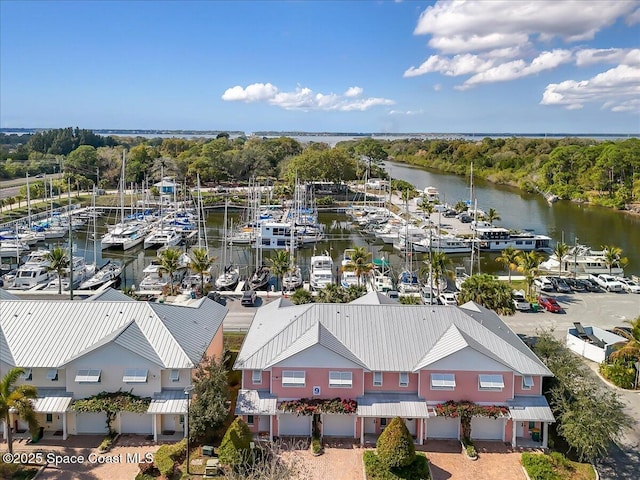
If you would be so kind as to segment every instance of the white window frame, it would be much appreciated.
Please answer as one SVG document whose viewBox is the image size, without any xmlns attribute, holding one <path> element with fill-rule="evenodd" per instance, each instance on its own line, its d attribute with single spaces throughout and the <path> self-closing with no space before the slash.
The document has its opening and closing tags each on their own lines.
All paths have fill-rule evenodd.
<svg viewBox="0 0 640 480">
<path fill-rule="evenodd" d="M 59 377 L 59 373 L 57 369 L 49 369 L 47 373 L 47 379 L 53 381 L 58 381 Z"/>
<path fill-rule="evenodd" d="M 351 371 L 329 371 L 329 388 L 352 388 L 353 384 L 353 375 Z"/>
<path fill-rule="evenodd" d="M 410 379 L 409 378 L 409 372 L 399 372 L 399 387 L 408 387 Z M 403 377 L 407 378 L 406 379 L 406 382 L 403 382 Z"/>
<path fill-rule="evenodd" d="M 173 382 L 178 382 L 180 377 L 180 371 L 177 369 L 171 369 L 169 373 L 169 379 Z"/>
<path fill-rule="evenodd" d="M 478 387 L 479 391 L 502 391 L 504 388 L 504 380 L 503 375 L 489 374 L 480 374 L 478 377 Z"/>
<path fill-rule="evenodd" d="M 124 384 L 125 383 L 147 383 L 148 375 L 148 369 L 134 368 L 125 368 L 122 380 Z"/>
<path fill-rule="evenodd" d="M 255 415 L 247 415 L 247 425 L 249 426 L 253 426 L 255 422 Z"/>
<path fill-rule="evenodd" d="M 456 386 L 455 374 L 451 373 L 432 373 L 430 376 L 430 386 L 431 390 L 454 390 Z"/>
<path fill-rule="evenodd" d="M 21 379 L 25 381 L 32 381 L 33 379 L 33 372 L 31 368 L 25 368 L 23 373 L 20 376 Z"/>
<path fill-rule="evenodd" d="M 529 375 L 525 375 L 523 376 L 522 377 L 522 390 L 530 390 L 532 389 L 534 385 L 534 381 L 533 376 Z"/>
<path fill-rule="evenodd" d="M 252 384 L 256 384 L 257 385 L 262 384 L 262 370 L 252 370 Z"/>
<path fill-rule="evenodd" d="M 305 387 L 306 376 L 305 371 L 295 370 L 282 370 L 282 386 L 286 388 L 298 388 Z"/>
<path fill-rule="evenodd" d="M 383 372 L 379 371 L 374 371 L 373 374 L 373 386 L 379 387 L 383 386 Z M 376 376 L 379 376 L 379 380 L 376 380 Z"/>
<path fill-rule="evenodd" d="M 77 383 L 101 383 L 101 369 L 78 369 L 76 374 L 75 381 Z"/>
</svg>

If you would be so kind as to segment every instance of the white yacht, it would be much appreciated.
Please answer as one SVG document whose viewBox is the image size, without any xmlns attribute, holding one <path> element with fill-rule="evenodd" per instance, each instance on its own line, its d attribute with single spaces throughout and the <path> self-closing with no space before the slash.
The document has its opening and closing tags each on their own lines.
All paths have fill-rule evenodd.
<svg viewBox="0 0 640 480">
<path fill-rule="evenodd" d="M 172 247 L 178 245 L 182 240 L 182 235 L 178 232 L 176 228 L 170 227 L 161 227 L 153 230 L 145 237 L 143 242 L 145 249 L 151 248 Z"/>
<path fill-rule="evenodd" d="M 264 249 L 283 249 L 292 247 L 292 243 L 296 242 L 295 238 L 292 238 L 291 226 L 290 223 L 266 221 L 261 223 L 260 222 L 259 232 L 256 241 L 261 243 L 261 247 Z"/>
<path fill-rule="evenodd" d="M 73 289 L 77 288 L 80 284 L 95 274 L 95 265 L 87 264 L 84 257 L 73 256 L 72 269 Z M 59 278 L 56 272 L 53 272 L 53 278 L 45 287 L 46 290 L 57 290 L 61 281 L 62 283 L 62 290 L 69 290 L 70 286 L 70 271 L 68 267 L 64 269 L 64 274 L 62 278 Z"/>
<path fill-rule="evenodd" d="M 450 234 L 432 234 L 432 235 L 417 242 L 413 242 L 413 250 L 416 252 L 429 252 L 430 250 L 434 252 L 438 251 L 447 254 L 466 254 L 471 253 L 472 248 L 472 244 L 469 240 Z"/>
<path fill-rule="evenodd" d="M 24 242 L 20 240 L 2 240 L 0 243 L 0 257 L 14 258 L 19 258 L 22 253 L 29 250 L 29 246 Z"/>
<path fill-rule="evenodd" d="M 79 289 L 88 289 L 86 290 L 96 289 L 111 281 L 119 281 L 122 270 L 122 266 L 119 262 L 110 260 L 93 274 L 92 276 L 88 278 L 80 284 Z"/>
<path fill-rule="evenodd" d="M 163 270 L 159 260 L 155 260 L 142 270 L 144 275 L 139 285 L 138 289 L 142 291 L 161 291 L 166 286 L 170 284 L 170 280 L 169 275 L 165 272 Z M 186 274 L 190 260 L 187 254 L 181 254 L 179 262 L 179 267 L 173 274 L 173 282 L 174 288 L 180 287 L 182 281 Z"/>
<path fill-rule="evenodd" d="M 222 273 L 217 277 L 215 281 L 215 285 L 218 290 L 234 290 L 239 280 L 239 269 L 230 265 L 224 267 Z"/>
<path fill-rule="evenodd" d="M 593 250 L 589 247 L 584 245 L 577 245 L 570 248 L 568 252 L 560 262 L 554 253 L 544 262 L 540 263 L 540 269 L 550 272 L 572 274 L 591 274 L 595 275 L 600 274 L 610 274 L 616 276 L 623 276 L 624 272 L 622 267 L 616 266 L 608 267 L 605 257 L 605 251 L 601 250 Z"/>
<path fill-rule="evenodd" d="M 476 238 L 478 242 L 480 250 L 489 251 L 501 251 L 509 247 L 524 251 L 542 250 L 546 251 L 550 250 L 550 237 L 543 235 L 534 234 L 530 232 L 513 232 L 505 228 L 497 227 L 476 227 Z"/>
<path fill-rule="evenodd" d="M 51 280 L 52 274 L 48 268 L 50 263 L 47 257 L 49 250 L 38 250 L 30 252 L 26 259 L 24 264 L 17 269 L 13 283 L 12 288 L 19 289 L 30 289 L 40 285 L 45 285 Z"/>
<path fill-rule="evenodd" d="M 341 286 L 344 288 L 348 288 L 349 286 L 358 285 L 358 277 L 355 271 L 351 269 L 353 264 L 352 259 L 352 255 L 355 253 L 355 249 L 349 248 L 344 250 L 343 255 L 343 259 L 341 263 Z"/>
<path fill-rule="evenodd" d="M 405 270 L 400 274 L 398 281 L 398 289 L 399 293 L 404 294 L 418 294 L 420 291 L 420 284 L 416 272 Z"/>
<path fill-rule="evenodd" d="M 283 275 L 283 289 L 286 291 L 294 291 L 299 288 L 303 287 L 303 278 L 301 273 L 301 269 L 297 265 L 293 265 L 291 269 Z"/>
<path fill-rule="evenodd" d="M 148 226 L 146 223 L 138 221 L 131 221 L 124 223 L 120 223 L 116 225 L 106 234 L 102 237 L 101 244 L 101 249 L 103 250 L 111 248 L 126 250 L 130 249 L 144 242 L 146 236 L 148 232 Z"/>
<path fill-rule="evenodd" d="M 315 289 L 320 289 L 325 287 L 329 284 L 333 283 L 333 261 L 326 251 L 324 255 L 312 256 L 311 259 L 310 286 Z"/>
</svg>

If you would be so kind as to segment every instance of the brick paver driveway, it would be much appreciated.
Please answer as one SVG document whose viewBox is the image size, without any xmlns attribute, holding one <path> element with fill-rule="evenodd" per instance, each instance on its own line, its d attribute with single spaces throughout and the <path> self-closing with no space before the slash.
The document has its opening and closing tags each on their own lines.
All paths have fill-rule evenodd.
<svg viewBox="0 0 640 480">
<path fill-rule="evenodd" d="M 452 441 L 428 441 L 424 446 L 416 448 L 425 452 L 430 461 L 433 480 L 525 480 L 525 476 L 520 463 L 521 452 L 513 450 L 500 442 L 488 442 L 476 441 L 475 444 L 479 454 L 478 460 L 472 461 L 462 454 L 460 443 Z"/>
</svg>

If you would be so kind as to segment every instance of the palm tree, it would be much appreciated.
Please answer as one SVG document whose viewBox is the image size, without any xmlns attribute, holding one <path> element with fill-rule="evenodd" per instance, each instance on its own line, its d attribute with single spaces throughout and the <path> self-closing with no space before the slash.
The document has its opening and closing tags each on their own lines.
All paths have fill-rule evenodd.
<svg viewBox="0 0 640 480">
<path fill-rule="evenodd" d="M 569 250 L 569 246 L 566 243 L 562 242 L 557 242 L 555 248 L 553 249 L 553 253 L 556 257 L 557 258 L 559 263 L 558 272 L 560 274 L 562 270 L 562 261 L 563 259 L 567 254 Z"/>
<path fill-rule="evenodd" d="M 490 208 L 485 216 L 485 221 L 486 221 L 490 224 L 491 224 L 495 221 L 501 220 L 501 218 L 497 211 L 493 208 Z"/>
<path fill-rule="evenodd" d="M 624 322 L 631 325 L 631 330 L 628 334 L 625 330 L 616 330 L 616 333 L 627 338 L 628 342 L 609 355 L 610 360 L 640 361 L 640 315 L 636 319 L 631 321 L 628 320 Z"/>
<path fill-rule="evenodd" d="M 609 272 L 611 275 L 612 267 L 615 266 L 620 267 L 627 264 L 629 260 L 625 257 L 622 257 L 622 248 L 615 246 L 604 245 L 600 248 L 602 248 L 604 255 L 605 264 L 609 267 Z"/>
<path fill-rule="evenodd" d="M 7 437 L 8 451 L 13 454 L 12 441 L 12 432 L 10 426 L 10 413 L 17 412 L 18 416 L 26 420 L 29 425 L 30 431 L 34 433 L 38 426 L 36 415 L 31 401 L 37 398 L 37 392 L 36 388 L 30 385 L 15 385 L 18 379 L 25 371 L 20 368 L 12 368 L 0 381 L 0 418 L 4 421 L 7 428 Z"/>
<path fill-rule="evenodd" d="M 207 248 L 194 248 L 189 256 L 189 268 L 194 272 L 200 275 L 201 284 L 200 285 L 202 294 L 204 295 L 204 274 L 209 272 L 217 257 L 210 257 Z"/>
<path fill-rule="evenodd" d="M 310 292 L 302 288 L 298 288 L 290 297 L 290 299 L 294 304 L 298 305 L 303 304 L 312 303 L 313 297 Z"/>
<path fill-rule="evenodd" d="M 361 277 L 371 272 L 373 265 L 370 261 L 371 253 L 367 251 L 367 247 L 354 247 L 351 257 L 351 262 L 343 267 L 346 271 L 352 271 L 356 274 L 358 281 L 358 286 L 361 286 Z"/>
<path fill-rule="evenodd" d="M 431 267 L 431 273 L 433 276 L 436 283 L 438 296 L 440 293 L 440 280 L 445 277 L 451 262 L 449 258 L 444 252 L 431 252 L 430 257 L 430 261 L 426 259 L 425 263 L 428 265 L 422 268 L 421 275 L 429 274 L 429 264 Z"/>
<path fill-rule="evenodd" d="M 424 216 L 430 216 L 431 213 L 433 213 L 435 208 L 433 204 L 427 200 L 426 196 L 422 196 L 421 202 L 419 206 L 420 210 L 426 215 Z"/>
<path fill-rule="evenodd" d="M 59 247 L 55 247 L 46 254 L 46 259 L 49 263 L 48 270 L 51 271 L 56 271 L 58 276 L 58 294 L 60 295 L 62 292 L 62 280 L 63 274 L 65 269 L 69 267 L 70 262 L 67 253 L 63 248 Z"/>
<path fill-rule="evenodd" d="M 455 211 L 459 213 L 460 213 L 467 210 L 468 208 L 468 206 L 466 202 L 462 201 L 459 201 L 455 204 L 454 209 Z"/>
<path fill-rule="evenodd" d="M 166 273 L 169 277 L 170 287 L 170 291 L 169 295 L 174 295 L 174 287 L 173 283 L 174 277 L 175 272 L 180 268 L 180 262 L 181 252 L 177 249 L 173 248 L 169 248 L 169 249 L 162 251 L 159 256 L 160 258 L 160 270 Z"/>
<path fill-rule="evenodd" d="M 332 283 L 325 286 L 325 287 L 318 291 L 317 299 L 317 303 L 342 303 L 343 299 L 343 289 L 337 285 Z"/>
<path fill-rule="evenodd" d="M 269 259 L 271 273 L 274 274 L 280 283 L 282 293 L 284 293 L 283 276 L 289 271 L 290 267 L 290 257 L 288 252 L 284 250 L 276 250 Z"/>
<path fill-rule="evenodd" d="M 538 267 L 542 260 L 542 256 L 539 252 L 533 251 L 521 252 L 517 261 L 518 265 L 517 270 L 524 274 L 526 279 L 528 288 L 527 293 L 529 296 L 531 293 L 531 287 L 538 271 Z"/>
<path fill-rule="evenodd" d="M 517 268 L 518 264 L 518 258 L 522 252 L 516 249 L 512 246 L 508 246 L 505 250 L 502 250 L 500 257 L 496 258 L 496 261 L 505 265 L 508 271 L 508 278 L 510 284 L 511 282 L 511 272 Z"/>
</svg>

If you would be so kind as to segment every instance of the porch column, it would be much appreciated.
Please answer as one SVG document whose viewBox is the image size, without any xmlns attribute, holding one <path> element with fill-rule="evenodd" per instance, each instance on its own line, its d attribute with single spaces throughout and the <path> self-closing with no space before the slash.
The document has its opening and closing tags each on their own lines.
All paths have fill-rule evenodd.
<svg viewBox="0 0 640 480">
<path fill-rule="evenodd" d="M 542 440 L 542 448 L 547 449 L 548 445 L 548 423 L 546 422 L 542 422 L 543 430 L 542 435 L 543 433 Z"/>
<path fill-rule="evenodd" d="M 360 417 L 360 426 L 361 430 L 360 441 L 361 446 L 364 445 L 364 417 Z"/>
<path fill-rule="evenodd" d="M 62 413 L 62 418 L 63 436 L 63 440 L 67 440 L 68 435 L 67 432 L 67 413 L 66 411 Z"/>
<path fill-rule="evenodd" d="M 419 434 L 419 445 L 423 445 L 424 443 L 424 419 L 420 417 L 418 426 Z"/>
<path fill-rule="evenodd" d="M 515 448 L 517 445 L 516 435 L 517 429 L 517 423 L 516 421 L 512 419 L 512 435 L 511 446 Z"/>
<path fill-rule="evenodd" d="M 273 415 L 269 415 L 269 441 L 272 442 L 273 440 L 273 436 L 272 432 L 273 428 Z"/>
<path fill-rule="evenodd" d="M 155 412 L 153 415 L 152 428 L 153 426 L 153 436 L 154 442 L 157 442 L 158 438 L 157 431 L 157 415 Z"/>
<path fill-rule="evenodd" d="M 3 439 L 4 441 L 8 441 L 8 427 L 6 422 L 4 421 L 2 421 L 3 429 Z"/>
</svg>

